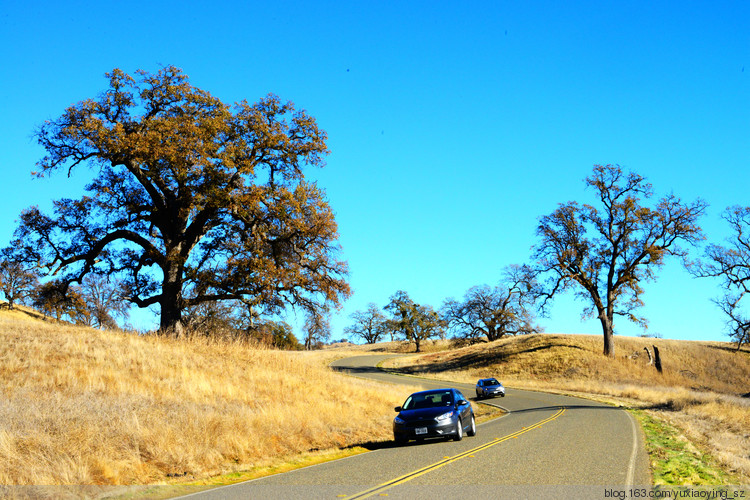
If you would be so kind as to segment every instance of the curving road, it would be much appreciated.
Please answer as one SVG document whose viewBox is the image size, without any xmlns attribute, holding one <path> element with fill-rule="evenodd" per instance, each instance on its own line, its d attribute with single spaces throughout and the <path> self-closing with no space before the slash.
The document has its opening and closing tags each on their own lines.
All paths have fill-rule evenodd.
<svg viewBox="0 0 750 500">
<path fill-rule="evenodd" d="M 448 497 L 519 498 L 612 498 L 624 491 L 632 498 L 650 484 L 647 457 L 643 447 L 641 433 L 633 418 L 626 411 L 583 399 L 537 392 L 508 389 L 506 397 L 487 401 L 509 410 L 509 415 L 478 425 L 476 437 L 468 437 L 461 441 L 427 441 L 399 447 L 389 444 L 368 453 L 247 482 L 215 489 L 189 496 L 205 499 L 290 498 L 424 498 L 429 500 Z M 368 355 L 342 359 L 332 364 L 333 368 L 357 376 L 385 382 L 433 387 L 455 386 L 473 400 L 474 385 L 437 382 L 388 374 L 376 368 L 378 362 L 393 355 Z"/>
</svg>

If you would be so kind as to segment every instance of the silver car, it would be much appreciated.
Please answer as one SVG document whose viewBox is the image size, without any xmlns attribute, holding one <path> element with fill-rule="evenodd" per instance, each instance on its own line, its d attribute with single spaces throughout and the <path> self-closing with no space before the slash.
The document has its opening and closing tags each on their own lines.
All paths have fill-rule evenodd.
<svg viewBox="0 0 750 500">
<path fill-rule="evenodd" d="M 476 394 L 478 399 L 481 398 L 494 397 L 496 396 L 505 397 L 505 388 L 496 378 L 487 378 L 485 379 L 480 379 L 476 385 Z"/>
</svg>

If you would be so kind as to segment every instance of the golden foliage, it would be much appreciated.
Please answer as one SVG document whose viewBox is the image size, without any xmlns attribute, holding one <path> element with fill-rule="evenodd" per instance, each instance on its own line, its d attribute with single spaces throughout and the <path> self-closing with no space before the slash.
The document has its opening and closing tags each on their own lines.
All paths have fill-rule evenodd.
<svg viewBox="0 0 750 500">
<path fill-rule="evenodd" d="M 69 175 L 78 165 L 92 167 L 97 174 L 87 188 L 91 196 L 55 201 L 55 217 L 44 216 L 35 206 L 23 212 L 14 245 L 27 261 L 39 262 L 53 272 L 63 274 L 64 283 L 77 282 L 90 273 L 124 275 L 129 300 L 142 307 L 160 304 L 162 329 L 181 329 L 181 311 L 207 301 L 234 300 L 274 313 L 289 303 L 311 310 L 336 306 L 350 294 L 347 264 L 338 258 L 337 225 L 322 189 L 304 179 L 303 168 L 324 166 L 327 135 L 307 113 L 271 94 L 252 105 L 245 100 L 230 106 L 203 90 L 193 86 L 179 68 L 168 66 L 153 74 L 139 70 L 137 80 L 117 68 L 107 75 L 110 88 L 96 99 L 87 99 L 68 108 L 58 119 L 45 122 L 35 135 L 47 154 L 38 164 L 40 177 L 67 167 Z"/>
</svg>

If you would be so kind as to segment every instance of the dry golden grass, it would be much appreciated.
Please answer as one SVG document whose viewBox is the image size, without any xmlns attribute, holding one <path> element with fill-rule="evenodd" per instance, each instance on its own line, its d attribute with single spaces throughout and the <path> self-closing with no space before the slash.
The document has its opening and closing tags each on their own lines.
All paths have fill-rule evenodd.
<svg viewBox="0 0 750 500">
<path fill-rule="evenodd" d="M 481 378 L 492 376 L 500 378 L 506 385 L 519 388 L 563 391 L 604 396 L 635 407 L 643 408 L 678 427 L 693 441 L 716 457 L 726 469 L 750 481 L 750 398 L 741 396 L 750 394 L 750 353 L 747 348 L 735 353 L 732 344 L 715 342 L 697 342 L 644 338 L 615 337 L 617 358 L 610 359 L 602 355 L 602 340 L 600 336 L 543 334 L 509 338 L 491 343 L 391 360 L 386 365 L 407 373 L 472 383 Z M 663 374 L 659 374 L 649 363 L 644 347 L 658 346 L 662 358 Z"/>
<path fill-rule="evenodd" d="M 343 447 L 359 443 L 389 439 L 394 401 L 402 401 L 413 389 L 357 380 L 329 371 L 313 353 L 270 351 L 235 343 L 178 340 L 101 331 L 32 320 L 3 312 L 0 319 L 0 485 L 128 484 L 161 483 L 172 477 L 199 478 L 240 470 L 310 450 Z"/>
</svg>

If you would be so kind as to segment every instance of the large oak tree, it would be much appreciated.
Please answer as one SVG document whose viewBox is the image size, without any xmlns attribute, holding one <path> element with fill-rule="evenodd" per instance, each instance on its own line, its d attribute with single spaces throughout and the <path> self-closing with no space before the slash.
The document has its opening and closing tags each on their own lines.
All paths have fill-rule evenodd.
<svg viewBox="0 0 750 500">
<path fill-rule="evenodd" d="M 624 173 L 618 165 L 596 165 L 592 175 L 585 179 L 586 185 L 595 191 L 599 207 L 573 201 L 562 204 L 552 213 L 541 218 L 537 231 L 539 239 L 533 250 L 536 270 L 539 276 L 545 276 L 538 293 L 543 309 L 550 299 L 564 290 L 573 289 L 587 304 L 583 315 L 597 317 L 602 325 L 605 355 L 614 357 L 614 320 L 617 315 L 646 326 L 646 319 L 635 315 L 637 308 L 642 306 L 643 282 L 654 279 L 666 256 L 686 257 L 688 251 L 678 245 L 682 242 L 691 245 L 704 237 L 696 221 L 704 212 L 707 205 L 701 199 L 686 204 L 672 194 L 663 197 L 650 208 L 643 203 L 653 198 L 652 186 L 636 173 Z"/>
<path fill-rule="evenodd" d="M 117 68 L 107 75 L 110 87 L 95 99 L 87 99 L 68 108 L 59 118 L 44 123 L 35 135 L 48 154 L 38 163 L 38 176 L 46 176 L 65 169 L 69 176 L 76 167 L 87 166 L 95 172 L 85 197 L 54 201 L 54 215 L 48 217 L 35 207 L 23 211 L 15 245 L 25 247 L 28 258 L 40 260 L 54 274 L 61 275 L 64 283 L 80 282 L 88 273 L 124 275 L 130 301 L 141 307 L 160 305 L 162 330 L 182 330 L 182 310 L 204 302 L 238 300 L 257 310 L 276 311 L 290 303 L 311 311 L 337 304 L 349 294 L 346 263 L 338 259 L 337 226 L 323 191 L 304 179 L 303 166 L 324 166 L 327 136 L 311 116 L 271 94 L 252 105 L 245 101 L 229 106 L 205 91 L 191 85 L 183 71 L 170 65 L 153 74 L 138 70 L 135 79 Z"/>
</svg>

